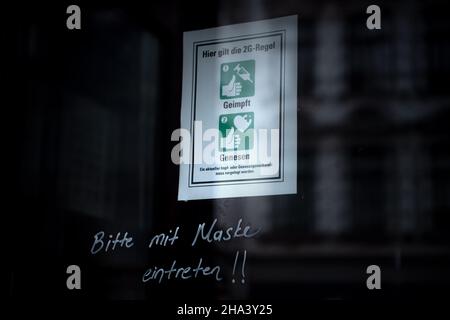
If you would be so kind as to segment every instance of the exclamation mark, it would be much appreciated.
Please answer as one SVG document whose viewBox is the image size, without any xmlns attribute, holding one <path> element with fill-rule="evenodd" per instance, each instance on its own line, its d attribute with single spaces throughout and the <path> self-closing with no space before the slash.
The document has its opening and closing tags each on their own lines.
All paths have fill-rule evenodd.
<svg viewBox="0 0 450 320">
<path fill-rule="evenodd" d="M 239 251 L 236 252 L 236 253 L 233 269 L 233 273 L 232 271 L 233 276 L 232 283 L 235 283 L 234 274 L 235 276 L 235 271 L 237 263 L 237 261 L 239 257 Z"/>
<path fill-rule="evenodd" d="M 242 265 L 242 278 L 241 283 L 244 284 L 245 282 L 245 270 L 246 256 L 247 254 L 245 249 L 244 251 L 244 255 Z"/>
</svg>

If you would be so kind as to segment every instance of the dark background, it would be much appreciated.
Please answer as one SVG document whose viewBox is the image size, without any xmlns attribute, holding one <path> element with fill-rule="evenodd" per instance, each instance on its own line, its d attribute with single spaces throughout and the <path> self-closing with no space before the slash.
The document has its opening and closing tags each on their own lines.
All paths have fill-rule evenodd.
<svg viewBox="0 0 450 320">
<path fill-rule="evenodd" d="M 6 267 L 4 293 L 11 297 L 49 298 L 180 299 L 289 299 L 404 300 L 448 297 L 450 286 L 450 106 L 450 26 L 448 1 L 297 1 L 169 1 L 125 2 L 21 3 L 4 8 L 7 88 L 3 106 L 5 200 L 3 210 L 5 235 Z M 177 202 L 178 167 L 171 162 L 171 132 L 180 126 L 183 32 L 294 14 L 299 16 L 298 77 L 298 195 Z M 209 280 L 169 281 L 159 284 L 140 282 L 143 272 L 154 265 L 167 266 L 176 258 L 180 265 L 196 264 L 200 255 L 212 265 L 224 265 L 226 278 L 222 283 Z M 190 249 L 190 239 L 198 224 L 218 217 L 220 225 L 234 225 L 239 218 L 263 230 L 255 240 L 237 241 L 219 246 L 210 244 Z M 137 244 L 131 249 L 92 256 L 89 252 L 95 232 L 102 230 L 107 233 L 130 232 Z M 173 248 L 147 250 L 146 243 L 157 232 L 165 232 L 180 224 L 185 234 Z M 230 275 L 236 249 L 248 249 L 246 285 L 232 284 Z M 66 267 L 72 263 L 82 267 L 82 291 L 69 291 L 66 287 Z M 382 290 L 370 291 L 366 288 L 366 268 L 373 263 L 382 267 Z M 372 3 L 381 6 L 382 30 L 366 29 L 366 7 Z M 81 7 L 82 30 L 66 29 L 66 7 L 74 3 Z"/>
</svg>

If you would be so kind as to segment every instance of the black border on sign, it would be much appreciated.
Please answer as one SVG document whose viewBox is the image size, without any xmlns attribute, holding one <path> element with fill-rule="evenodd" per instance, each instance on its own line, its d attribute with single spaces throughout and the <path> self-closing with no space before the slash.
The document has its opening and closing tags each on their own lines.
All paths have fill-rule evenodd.
<svg viewBox="0 0 450 320">
<path fill-rule="evenodd" d="M 190 126 L 192 134 L 191 145 L 191 162 L 189 166 L 188 188 L 222 185 L 242 185 L 260 183 L 275 183 L 284 181 L 284 130 L 285 110 L 284 105 L 285 101 L 284 97 L 285 77 L 285 37 L 286 29 L 263 33 L 219 39 L 206 40 L 193 42 L 193 61 L 192 82 L 191 107 L 191 117 Z M 193 182 L 194 149 L 195 126 L 193 125 L 195 120 L 196 108 L 197 76 L 198 48 L 202 46 L 224 43 L 228 43 L 233 42 L 271 37 L 281 36 L 280 47 L 280 77 L 279 128 L 283 130 L 279 137 L 280 141 L 279 155 L 280 163 L 279 174 L 275 177 L 266 178 L 244 179 Z M 229 183 L 231 182 L 239 182 L 237 183 Z"/>
</svg>

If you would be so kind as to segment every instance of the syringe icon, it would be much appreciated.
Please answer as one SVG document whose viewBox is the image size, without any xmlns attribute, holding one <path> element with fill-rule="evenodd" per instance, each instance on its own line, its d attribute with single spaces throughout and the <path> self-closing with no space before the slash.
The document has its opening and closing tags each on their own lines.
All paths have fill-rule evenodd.
<svg viewBox="0 0 450 320">
<path fill-rule="evenodd" d="M 241 64 L 237 64 L 233 70 L 244 80 L 250 81 L 252 84 L 253 82 L 250 77 L 250 73 L 243 67 L 239 65 Z"/>
</svg>

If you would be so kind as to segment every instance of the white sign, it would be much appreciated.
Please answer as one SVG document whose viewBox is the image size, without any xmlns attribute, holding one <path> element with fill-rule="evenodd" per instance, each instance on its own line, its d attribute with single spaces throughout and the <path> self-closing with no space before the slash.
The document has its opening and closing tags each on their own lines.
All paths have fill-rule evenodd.
<svg viewBox="0 0 450 320">
<path fill-rule="evenodd" d="M 179 189 L 178 200 L 257 196 L 296 193 L 297 161 L 297 15 L 273 19 L 233 25 L 184 33 L 183 74 L 181 126 L 189 135 L 182 135 Z"/>
</svg>

